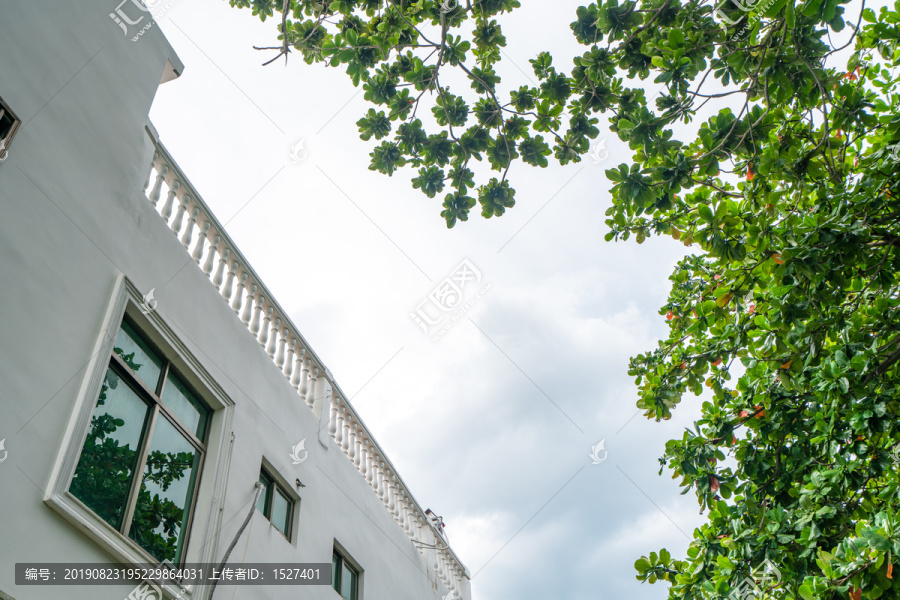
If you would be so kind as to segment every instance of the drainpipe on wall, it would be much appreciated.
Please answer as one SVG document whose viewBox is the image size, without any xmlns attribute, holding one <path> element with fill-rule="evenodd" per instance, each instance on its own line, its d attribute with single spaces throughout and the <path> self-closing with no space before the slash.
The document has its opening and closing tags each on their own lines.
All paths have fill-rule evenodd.
<svg viewBox="0 0 900 600">
<path fill-rule="evenodd" d="M 257 481 L 254 486 L 256 491 L 249 511 L 245 519 L 228 548 L 221 562 L 218 567 L 219 573 L 224 568 L 230 555 L 243 532 L 249 523 L 252 517 L 257 505 L 259 497 L 263 489 L 262 483 Z M 219 579 L 215 579 L 210 590 L 209 599 L 211 600 Z"/>
</svg>

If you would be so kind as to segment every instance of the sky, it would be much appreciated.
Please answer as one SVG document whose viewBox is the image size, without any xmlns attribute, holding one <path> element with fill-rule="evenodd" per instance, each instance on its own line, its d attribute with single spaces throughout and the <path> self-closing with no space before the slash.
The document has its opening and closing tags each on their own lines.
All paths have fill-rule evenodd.
<svg viewBox="0 0 900 600">
<path fill-rule="evenodd" d="M 599 163 L 588 156 L 579 164 L 538 169 L 515 164 L 509 176 L 518 192 L 516 206 L 500 218 L 482 219 L 476 207 L 468 220 L 449 231 L 440 215 L 440 202 L 411 189 L 409 169 L 388 177 L 367 169 L 373 143 L 360 141 L 355 123 L 370 108 L 342 70 L 304 64 L 297 56 L 262 67 L 273 55 L 251 47 L 275 45 L 275 21 L 264 22 L 219 0 L 172 0 L 156 4 L 157 22 L 186 66 L 182 76 L 160 87 L 150 115 L 161 139 L 240 248 L 338 381 L 421 505 L 443 516 L 452 547 L 471 572 L 474 600 L 542 599 L 666 598 L 665 584 L 642 584 L 635 579 L 634 560 L 663 547 L 682 557 L 693 528 L 705 520 L 692 493 L 683 496 L 667 472 L 657 475 L 665 444 L 699 416 L 699 400 L 688 396 L 669 421 L 657 423 L 638 415 L 634 380 L 626 374 L 629 357 L 650 350 L 668 333 L 660 308 L 667 301 L 669 273 L 687 249 L 671 239 L 648 239 L 644 244 L 603 242 L 605 211 L 612 201 L 603 171 L 628 160 L 627 147 L 600 125 L 609 155 Z M 579 49 L 568 28 L 579 2 L 532 0 L 501 20 L 508 43 L 500 72 L 506 86 L 518 88 L 534 78 L 527 60 L 548 49 L 564 69 Z M 423 310 L 430 320 L 441 314 L 428 295 L 463 264 L 472 277 L 462 289 L 463 306 L 426 334 L 409 314 Z"/>
</svg>

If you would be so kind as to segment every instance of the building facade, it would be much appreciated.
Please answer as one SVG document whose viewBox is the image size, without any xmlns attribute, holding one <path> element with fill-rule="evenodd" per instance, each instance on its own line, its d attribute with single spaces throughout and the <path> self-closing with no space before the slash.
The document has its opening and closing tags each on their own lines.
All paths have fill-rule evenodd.
<svg viewBox="0 0 900 600">
<path fill-rule="evenodd" d="M 147 117 L 157 87 L 178 76 L 184 67 L 139 0 L 0 2 L 0 275 L 4 284 L 0 304 L 4 322 L 0 356 L 0 598 L 123 600 L 145 581 L 86 586 L 16 585 L 16 563 L 194 564 L 286 563 L 330 563 L 334 574 L 327 586 L 162 585 L 165 597 L 204 600 L 215 597 L 381 600 L 471 599 L 469 573 L 445 541 L 439 522 L 419 505 L 331 375 L 158 138 Z"/>
</svg>

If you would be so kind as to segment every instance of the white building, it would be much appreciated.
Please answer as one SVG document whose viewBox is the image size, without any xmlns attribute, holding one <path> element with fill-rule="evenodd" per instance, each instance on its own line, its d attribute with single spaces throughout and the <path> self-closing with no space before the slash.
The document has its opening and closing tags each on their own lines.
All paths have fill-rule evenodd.
<svg viewBox="0 0 900 600">
<path fill-rule="evenodd" d="M 252 515 L 228 559 L 229 568 L 245 563 L 331 563 L 339 574 L 330 585 L 217 587 L 214 597 L 382 600 L 470 599 L 469 574 L 377 444 L 329 372 L 159 140 L 147 117 L 157 86 L 179 76 L 184 66 L 137 0 L 0 1 L 0 235 L 0 313 L 3 317 L 0 371 L 0 599 L 31 600 L 58 598 L 123 600 L 139 582 L 91 586 L 16 585 L 14 563 L 202 563 L 220 563 L 248 515 Z M 193 586 L 187 591 L 171 585 L 163 593 L 191 600 L 210 598 L 210 586 Z M 260 481 L 264 483 L 255 510 L 252 504 Z"/>
</svg>

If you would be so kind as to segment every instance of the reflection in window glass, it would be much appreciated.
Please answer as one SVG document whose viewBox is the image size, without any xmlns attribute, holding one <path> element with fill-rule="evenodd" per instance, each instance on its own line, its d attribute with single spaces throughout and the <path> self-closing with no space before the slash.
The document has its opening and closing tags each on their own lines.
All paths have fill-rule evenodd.
<svg viewBox="0 0 900 600">
<path fill-rule="evenodd" d="M 126 366 L 113 357 L 103 383 L 69 491 L 111 526 L 135 541 L 156 559 L 180 563 L 183 558 L 194 493 L 205 448 L 203 441 L 211 412 L 187 388 L 164 358 L 125 320 L 121 325 L 113 351 Z M 167 390 L 162 400 L 155 394 L 161 389 Z M 175 426 L 175 422 L 183 423 L 190 431 Z"/>
<path fill-rule="evenodd" d="M 70 492 L 110 525 L 116 528 L 121 526 L 134 472 L 138 462 L 142 435 L 149 408 L 110 367 L 103 383 L 91 420 L 90 426 L 70 488 Z"/>
<path fill-rule="evenodd" d="M 260 494 L 257 503 L 257 509 L 265 515 L 266 515 L 269 504 L 271 489 L 270 480 L 261 472 L 259 481 L 263 484 L 263 489 Z"/>
<path fill-rule="evenodd" d="M 174 373 L 169 372 L 161 397 L 163 402 L 188 429 L 193 432 L 201 441 L 205 436 L 205 428 L 208 410 L 201 404 Z"/>
<path fill-rule="evenodd" d="M 347 562 L 336 548 L 333 552 L 332 569 L 332 587 L 346 600 L 356 600 L 357 594 L 357 582 L 358 574 L 356 570 L 351 566 Z"/>
<path fill-rule="evenodd" d="M 333 553 L 332 568 L 332 586 L 337 592 L 340 588 L 340 572 L 341 560 L 339 556 L 335 553 Z"/>
<path fill-rule="evenodd" d="M 156 392 L 158 383 L 162 369 L 162 360 L 127 322 L 123 322 L 115 343 L 115 351 L 135 373 L 152 391 Z"/>
<path fill-rule="evenodd" d="M 273 499 L 272 512 L 271 522 L 286 536 L 288 536 L 290 521 L 290 501 L 281 491 L 276 489 Z"/>
<path fill-rule="evenodd" d="M 356 589 L 355 580 L 356 575 L 347 563 L 344 561 L 343 566 L 341 580 L 342 578 L 341 593 L 342 597 L 347 600 L 355 600 L 355 593 Z"/>
<path fill-rule="evenodd" d="M 130 533 L 130 537 L 159 560 L 167 559 L 173 562 L 178 562 L 183 544 L 183 532 L 187 517 L 185 509 L 191 501 L 199 453 L 166 418 L 158 418 L 151 442 Z"/>
</svg>

